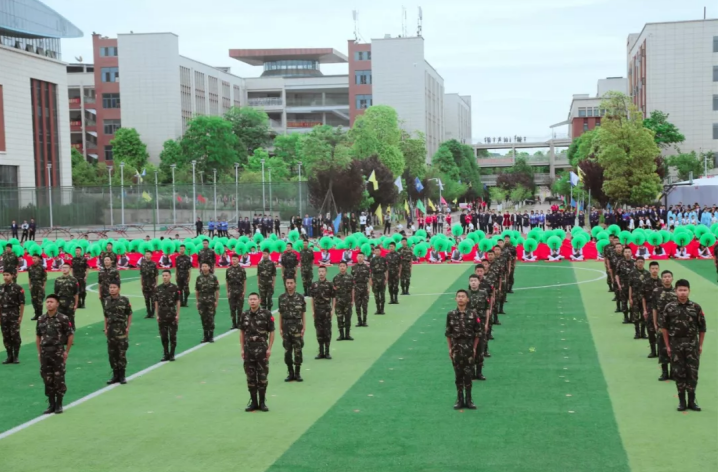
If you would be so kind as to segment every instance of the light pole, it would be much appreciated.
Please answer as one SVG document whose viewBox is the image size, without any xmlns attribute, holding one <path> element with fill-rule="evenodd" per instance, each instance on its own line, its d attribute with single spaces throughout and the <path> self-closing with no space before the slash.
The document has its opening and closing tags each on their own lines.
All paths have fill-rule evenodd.
<svg viewBox="0 0 718 472">
<path fill-rule="evenodd" d="M 302 209 L 301 204 L 302 206 L 301 193 L 301 166 L 302 166 L 301 162 L 299 163 L 298 164 L 298 193 L 299 207 L 299 211 L 300 219 L 302 214 Z"/>
<path fill-rule="evenodd" d="M 113 207 L 112 181 L 112 174 L 113 166 L 108 166 L 109 177 L 109 181 L 110 203 L 110 226 L 114 226 Z"/>
<path fill-rule="evenodd" d="M 438 178 L 433 178 L 428 180 L 437 181 L 439 189 L 440 196 L 439 205 L 440 213 L 442 213 L 442 209 L 441 205 L 442 199 L 442 195 L 443 185 L 440 179 Z"/>
<path fill-rule="evenodd" d="M 47 179 L 48 187 L 49 210 L 50 228 L 54 228 L 53 217 L 52 191 L 51 172 L 52 164 L 47 164 L 47 173 L 48 181 Z"/>
<path fill-rule="evenodd" d="M 120 165 L 121 175 L 121 223 L 124 227 L 125 223 L 124 204 L 124 170 L 125 163 L 121 161 Z"/>
<path fill-rule="evenodd" d="M 238 175 L 239 163 L 235 163 L 235 208 L 237 223 L 238 228 L 239 226 L 239 222 L 238 201 Z"/>
<path fill-rule="evenodd" d="M 191 161 L 192 167 L 192 172 L 193 194 L 193 218 L 192 223 L 195 223 L 197 218 L 196 215 L 196 179 L 195 174 L 196 160 L 192 160 L 194 161 Z"/>
<path fill-rule="evenodd" d="M 214 219 L 216 225 L 217 223 L 217 168 L 213 169 L 214 185 Z"/>
<path fill-rule="evenodd" d="M 263 200 L 263 213 L 267 212 L 266 211 L 265 190 L 265 179 L 264 168 L 265 160 L 261 158 L 262 174 L 262 180 Z"/>
<path fill-rule="evenodd" d="M 159 208 L 158 187 L 158 172 L 159 171 L 155 170 L 155 188 L 156 198 L 155 196 L 156 204 L 156 208 L 155 237 L 156 235 L 156 227 L 159 222 Z"/>
<path fill-rule="evenodd" d="M 176 204 L 175 183 L 175 174 L 176 164 L 172 164 L 171 166 L 172 178 L 172 187 L 173 193 L 172 191 L 173 211 L 173 224 L 177 225 L 176 224 Z"/>
<path fill-rule="evenodd" d="M 269 190 L 270 208 L 270 215 L 271 217 L 272 209 L 272 188 L 271 184 L 272 180 L 271 179 L 271 168 L 269 168 Z"/>
</svg>

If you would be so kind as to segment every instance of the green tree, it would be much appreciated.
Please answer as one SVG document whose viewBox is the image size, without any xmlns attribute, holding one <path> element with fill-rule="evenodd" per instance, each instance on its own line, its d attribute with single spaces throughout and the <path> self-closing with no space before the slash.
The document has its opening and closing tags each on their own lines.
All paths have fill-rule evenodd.
<svg viewBox="0 0 718 472">
<path fill-rule="evenodd" d="M 238 139 L 236 146 L 241 163 L 245 163 L 247 158 L 255 149 L 268 146 L 272 141 L 271 137 L 272 133 L 268 115 L 263 110 L 251 107 L 232 107 L 223 117 L 230 122 L 232 131 Z"/>
<path fill-rule="evenodd" d="M 661 148 L 666 148 L 670 146 L 684 141 L 685 137 L 676 126 L 668 121 L 669 114 L 664 113 L 658 110 L 651 111 L 650 117 L 643 120 L 643 126 L 654 132 L 654 139 L 656 144 Z"/>
<path fill-rule="evenodd" d="M 233 172 L 234 163 L 238 161 L 237 149 L 239 140 L 233 132 L 233 127 L 231 122 L 220 117 L 214 116 L 198 116 L 190 121 L 187 129 L 181 141 L 181 147 L 184 155 L 184 159 L 197 161 L 196 172 L 202 171 L 209 175 L 215 167 L 219 172 Z"/>
<path fill-rule="evenodd" d="M 134 167 L 136 169 L 141 169 L 145 167 L 148 159 L 148 155 L 146 145 L 141 141 L 139 133 L 133 128 L 121 128 L 116 131 L 115 136 L 110 143 L 113 151 L 113 161 L 117 163 L 123 162 L 127 165 Z"/>
<path fill-rule="evenodd" d="M 80 152 L 76 148 L 71 148 L 72 179 L 73 186 L 91 186 L 100 185 L 98 172 L 96 166 L 88 162 Z"/>
<path fill-rule="evenodd" d="M 688 180 L 692 171 L 694 178 L 696 178 L 704 173 L 704 159 L 698 156 L 695 151 L 688 153 L 684 153 L 668 157 L 667 162 L 668 166 L 676 168 L 680 180 Z M 709 168 L 713 167 L 711 159 L 708 159 Z"/>
<path fill-rule="evenodd" d="M 189 166 L 186 158 L 182 150 L 181 144 L 176 140 L 169 139 L 163 143 L 163 149 L 160 154 L 160 163 L 159 167 L 160 173 L 160 180 L 164 183 L 172 182 L 172 165 L 176 165 L 175 172 L 175 176 L 176 182 L 179 173 L 184 174 Z M 191 173 L 191 168 L 188 169 Z"/>
<path fill-rule="evenodd" d="M 302 149 L 301 150 L 303 141 L 301 133 L 291 133 L 289 134 L 276 136 L 274 140 L 274 154 L 284 162 L 286 163 L 290 171 L 295 175 L 298 170 L 298 164 L 301 163 Z"/>
<path fill-rule="evenodd" d="M 420 132 L 416 132 L 413 138 L 409 133 L 402 131 L 402 137 L 399 145 L 405 161 L 404 178 L 408 180 L 417 177 L 422 180 L 426 172 L 426 157 L 427 151 L 426 146 L 425 135 Z"/>
<path fill-rule="evenodd" d="M 269 173 L 271 169 L 271 179 L 273 182 L 284 181 L 289 177 L 289 168 L 284 160 L 278 157 L 270 157 L 267 151 L 258 147 L 249 158 L 248 164 L 243 167 L 248 171 L 261 174 L 262 172 L 262 161 L 264 161 L 265 179 L 269 182 Z"/>
<path fill-rule="evenodd" d="M 532 191 L 522 185 L 519 185 L 512 189 L 509 195 L 510 200 L 515 203 L 519 203 L 529 198 L 533 195 Z"/>
<path fill-rule="evenodd" d="M 350 144 L 347 133 L 338 127 L 336 128 L 326 125 L 321 125 L 313 128 L 311 132 L 305 135 L 302 140 L 301 149 L 301 158 L 306 167 L 304 171 L 308 175 L 315 172 L 326 171 L 336 171 L 342 168 L 347 168 L 351 161 Z"/>
<path fill-rule="evenodd" d="M 573 140 L 568 149 L 567 156 L 572 167 L 577 167 L 580 162 L 591 157 L 596 157 L 593 155 L 594 147 L 593 141 L 596 135 L 596 129 L 587 131 L 577 138 Z"/>
<path fill-rule="evenodd" d="M 458 181 L 460 177 L 460 172 L 459 167 L 456 163 L 453 155 L 449 147 L 442 143 L 437 150 L 437 151 L 432 158 L 432 166 L 451 180 Z"/>
<path fill-rule="evenodd" d="M 615 92 L 609 92 L 600 106 L 607 111 L 594 139 L 594 143 L 597 148 L 597 158 L 604 170 L 604 180 L 603 189 L 610 201 L 616 204 L 644 205 L 653 202 L 661 188 L 660 179 L 656 173 L 656 156 L 661 153 L 654 140 L 654 133 L 643 126 L 641 114 L 625 95 Z"/>
<path fill-rule="evenodd" d="M 377 154 L 379 159 L 392 173 L 395 177 L 402 174 L 405 168 L 405 161 L 400 146 L 402 132 L 399 126 L 398 115 L 393 108 L 383 105 L 376 105 L 368 108 L 363 115 L 357 117 L 350 132 L 350 137 L 353 141 L 353 154 L 361 160 Z"/>
<path fill-rule="evenodd" d="M 489 192 L 490 200 L 499 204 L 503 203 L 506 199 L 506 192 L 500 188 L 498 187 L 490 187 Z"/>
<path fill-rule="evenodd" d="M 497 186 L 509 194 L 513 190 L 519 186 L 521 186 L 527 189 L 531 192 L 531 196 L 535 192 L 536 186 L 534 180 L 534 173 L 533 169 L 529 164 L 525 156 L 515 157 L 514 165 L 501 174 L 497 178 Z"/>
</svg>

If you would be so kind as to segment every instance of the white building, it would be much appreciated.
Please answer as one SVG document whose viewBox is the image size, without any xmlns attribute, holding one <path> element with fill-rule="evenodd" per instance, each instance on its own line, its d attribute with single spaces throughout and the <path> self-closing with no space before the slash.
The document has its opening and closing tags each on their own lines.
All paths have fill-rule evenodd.
<svg viewBox="0 0 718 472">
<path fill-rule="evenodd" d="M 568 125 L 568 138 L 573 139 L 578 137 L 585 132 L 591 130 L 600 125 L 601 119 L 604 113 L 600 107 L 605 95 L 609 92 L 616 92 L 627 94 L 628 90 L 627 79 L 622 77 L 611 77 L 604 79 L 599 79 L 597 83 L 597 92 L 595 96 L 588 94 L 573 94 L 570 106 L 567 119 L 559 123 L 552 125 L 551 128 L 555 128 Z"/>
<path fill-rule="evenodd" d="M 455 139 L 464 144 L 472 144 L 471 96 L 463 96 L 456 93 L 447 93 L 444 97 L 444 140 L 448 140 Z"/>
</svg>

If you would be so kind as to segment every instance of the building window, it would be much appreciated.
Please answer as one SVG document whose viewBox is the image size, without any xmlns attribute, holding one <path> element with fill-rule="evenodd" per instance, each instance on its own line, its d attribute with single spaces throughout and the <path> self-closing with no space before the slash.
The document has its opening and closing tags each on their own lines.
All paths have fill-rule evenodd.
<svg viewBox="0 0 718 472">
<path fill-rule="evenodd" d="M 103 94 L 102 93 L 103 107 L 104 108 L 108 109 L 113 108 L 120 108 L 120 93 L 107 93 Z"/>
<path fill-rule="evenodd" d="M 3 87 L 0 83 L 0 151 L 5 151 L 5 145 L 6 147 L 5 138 L 4 120 L 3 91 Z"/>
<path fill-rule="evenodd" d="M 582 107 L 578 108 L 578 116 L 581 117 L 586 117 L 587 115 L 586 109 L 585 107 Z"/>
<path fill-rule="evenodd" d="M 112 161 L 113 159 L 113 147 L 110 145 L 106 145 L 104 151 L 105 162 L 106 161 Z"/>
<path fill-rule="evenodd" d="M 0 187 L 18 187 L 18 177 L 17 179 L 18 167 L 16 166 L 0 165 Z M 7 195 L 3 199 L 9 198 L 11 196 Z M 4 203 L 8 203 L 6 200 Z"/>
<path fill-rule="evenodd" d="M 713 80 L 714 82 L 718 82 L 718 66 L 713 66 Z"/>
<path fill-rule="evenodd" d="M 102 67 L 101 70 L 101 78 L 102 82 L 117 82 L 119 79 L 119 71 L 118 67 Z"/>
<path fill-rule="evenodd" d="M 100 50 L 100 56 L 103 57 L 115 57 L 119 54 L 116 53 L 118 52 L 117 47 L 101 47 Z"/>
<path fill-rule="evenodd" d="M 713 126 L 713 139 L 714 139 L 718 140 L 718 123 L 714 123 Z"/>
<path fill-rule="evenodd" d="M 114 135 L 121 126 L 121 120 L 117 119 L 104 119 L 103 122 L 104 135 Z"/>
<path fill-rule="evenodd" d="M 356 108 L 359 109 L 365 109 L 371 106 L 372 106 L 372 95 L 356 95 Z"/>
<path fill-rule="evenodd" d="M 36 186 L 41 187 L 48 187 L 47 165 L 52 163 L 50 183 L 54 186 L 60 186 L 58 132 L 57 95 L 57 85 L 31 78 L 32 121 L 33 125 L 35 166 L 34 165 Z"/>
<path fill-rule="evenodd" d="M 363 70 L 359 71 L 355 71 L 355 84 L 360 85 L 366 85 L 372 83 L 372 79 L 371 70 Z"/>
<path fill-rule="evenodd" d="M 713 111 L 718 111 L 718 95 L 713 94 Z"/>
<path fill-rule="evenodd" d="M 589 107 L 587 110 L 587 115 L 588 117 L 592 117 L 594 116 L 593 113 L 593 108 Z"/>
<path fill-rule="evenodd" d="M 584 121 L 583 126 L 583 131 L 585 132 L 589 130 L 589 126 L 587 121 Z"/>
<path fill-rule="evenodd" d="M 371 51 L 356 51 L 355 54 L 355 61 L 371 60 Z"/>
<path fill-rule="evenodd" d="M 718 52 L 718 36 L 714 36 L 713 39 L 713 52 Z"/>
</svg>

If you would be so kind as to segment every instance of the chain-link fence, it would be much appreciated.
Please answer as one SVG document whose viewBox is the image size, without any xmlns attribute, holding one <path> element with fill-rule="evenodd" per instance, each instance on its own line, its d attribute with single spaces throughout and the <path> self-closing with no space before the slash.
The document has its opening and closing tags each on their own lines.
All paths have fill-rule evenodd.
<svg viewBox="0 0 718 472">
<path fill-rule="evenodd" d="M 212 220 L 236 223 L 237 218 L 251 217 L 256 213 L 264 213 L 279 217 L 284 222 L 297 215 L 316 212 L 309 202 L 306 182 L 285 182 L 281 183 L 219 184 L 175 185 L 156 185 L 148 183 L 132 186 L 53 188 L 51 192 L 46 188 L 0 188 L 0 225 L 7 227 L 13 219 L 19 224 L 34 217 L 39 227 L 59 226 L 78 227 L 108 227 L 125 224 L 165 225 L 193 223 L 197 217 L 206 222 Z"/>
</svg>

